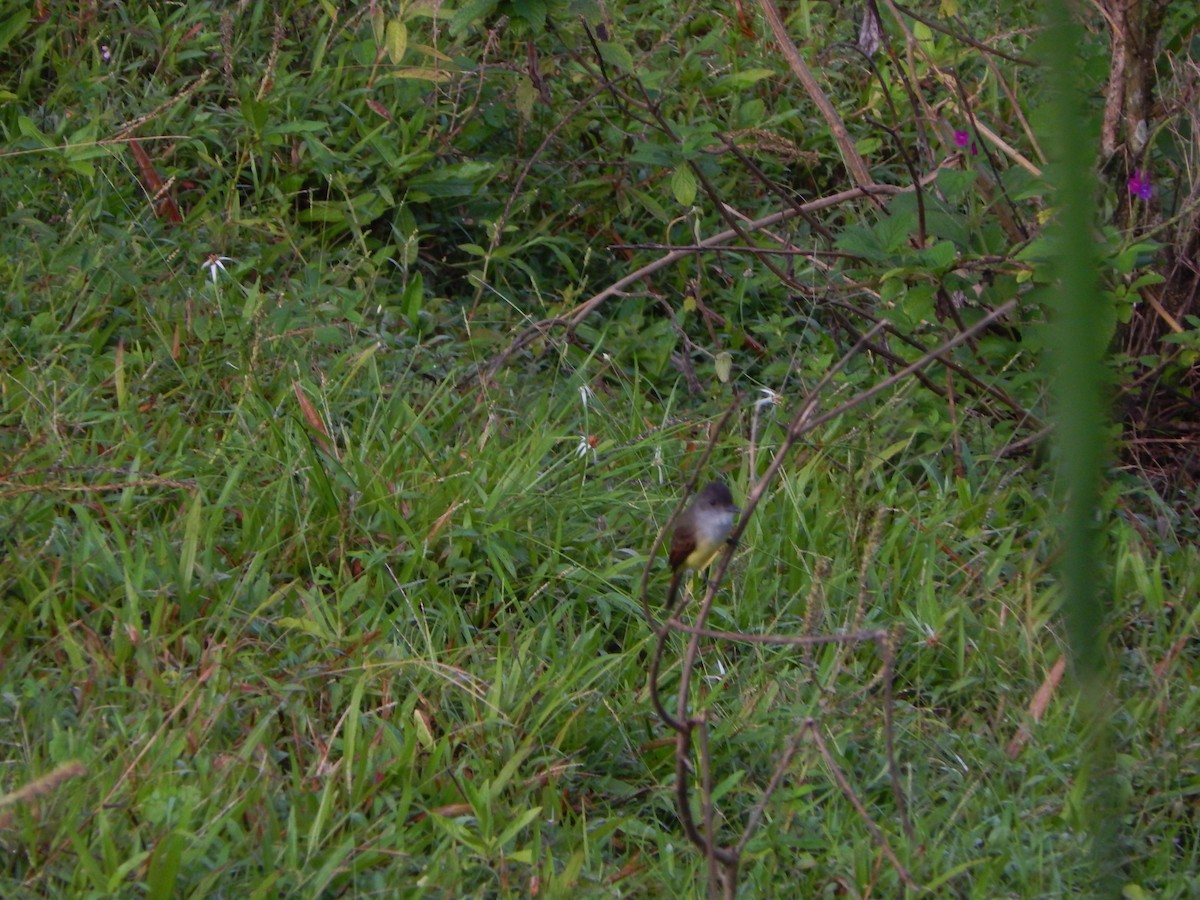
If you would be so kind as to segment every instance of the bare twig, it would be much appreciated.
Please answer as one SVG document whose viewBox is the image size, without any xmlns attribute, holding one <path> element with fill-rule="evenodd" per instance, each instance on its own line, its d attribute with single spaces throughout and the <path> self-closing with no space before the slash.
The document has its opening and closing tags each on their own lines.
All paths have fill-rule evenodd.
<svg viewBox="0 0 1200 900">
<path fill-rule="evenodd" d="M 891 848 L 884 835 L 872 819 L 858 796 L 830 752 L 828 747 L 815 725 L 809 720 L 809 731 L 843 794 L 852 805 L 877 843 L 907 886 L 911 889 L 916 889 L 918 885 Z"/>
<path fill-rule="evenodd" d="M 881 629 L 860 630 L 834 635 L 779 635 L 718 631 L 705 626 L 736 545 L 755 507 L 798 440 L 821 425 L 851 410 L 948 353 L 1015 307 L 1014 299 L 886 379 L 825 413 L 817 414 L 818 398 L 841 370 L 885 327 L 881 321 L 865 333 L 799 404 L 783 442 L 760 480 L 751 487 L 743 512 L 730 537 L 730 546 L 720 555 L 692 625 L 677 619 L 678 609 L 670 608 L 662 624 L 656 624 L 649 605 L 649 575 L 667 529 L 657 536 L 642 581 L 643 612 L 656 631 L 656 645 L 649 664 L 649 692 L 656 712 L 667 726 L 676 732 L 675 786 L 677 814 L 686 837 L 707 857 L 711 893 L 722 887 L 727 896 L 736 880 L 741 851 L 760 821 L 765 803 L 776 791 L 804 733 L 811 733 L 843 795 L 848 799 L 903 882 L 910 887 L 917 886 L 830 753 L 811 719 L 802 724 L 781 758 L 762 798 L 751 812 L 739 838 L 732 846 L 721 845 L 716 838 L 716 816 L 712 804 L 712 768 L 704 714 L 690 714 L 692 684 L 702 640 L 714 640 L 799 647 L 871 641 L 880 648 L 884 689 L 884 744 L 894 801 L 906 835 L 913 836 L 895 757 L 892 680 L 894 654 L 889 633 Z M 667 637 L 673 630 L 690 636 L 681 662 L 675 714 L 666 713 L 658 682 Z M 693 734 L 698 745 L 704 829 L 699 828 L 691 808 Z M 720 432 L 714 433 L 703 458 L 706 462 Z M 686 492 L 671 521 L 687 499 Z M 732 406 L 721 421 L 723 425 L 732 411 Z M 864 568 L 871 550 L 864 553 Z"/>
<path fill-rule="evenodd" d="M 507 348 L 492 359 L 485 368 L 485 373 L 489 378 L 502 368 L 514 354 L 555 327 L 574 328 L 607 300 L 621 295 L 633 284 L 649 275 L 695 254 L 695 250 L 689 249 L 670 252 L 623 277 L 574 308 L 570 313 L 537 322 L 525 329 Z M 884 185 L 874 185 L 869 188 L 855 188 L 805 203 L 801 207 L 784 210 L 746 223 L 742 227 L 742 232 L 749 232 L 776 225 L 799 215 L 800 211 L 811 212 L 832 207 L 873 194 L 899 194 L 905 189 Z M 729 228 L 699 242 L 699 246 L 704 250 L 716 249 L 739 235 L 738 231 Z"/>
<path fill-rule="evenodd" d="M 759 4 L 781 51 L 790 68 L 820 112 L 828 125 L 854 183 L 863 189 L 872 187 L 875 183 L 836 109 L 825 94 L 792 41 L 780 14 L 773 0 L 759 0 Z"/>
</svg>

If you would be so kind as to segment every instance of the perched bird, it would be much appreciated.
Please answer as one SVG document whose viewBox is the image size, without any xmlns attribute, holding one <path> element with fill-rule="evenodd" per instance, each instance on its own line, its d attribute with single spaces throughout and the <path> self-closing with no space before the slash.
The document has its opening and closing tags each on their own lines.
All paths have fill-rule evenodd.
<svg viewBox="0 0 1200 900">
<path fill-rule="evenodd" d="M 687 571 L 703 569 L 713 560 L 730 534 L 736 517 L 740 510 L 734 503 L 730 490 L 723 482 L 714 481 L 701 490 L 690 505 L 676 520 L 670 546 L 668 561 L 673 573 L 668 595 L 668 607 L 673 607 L 678 586 Z"/>
</svg>

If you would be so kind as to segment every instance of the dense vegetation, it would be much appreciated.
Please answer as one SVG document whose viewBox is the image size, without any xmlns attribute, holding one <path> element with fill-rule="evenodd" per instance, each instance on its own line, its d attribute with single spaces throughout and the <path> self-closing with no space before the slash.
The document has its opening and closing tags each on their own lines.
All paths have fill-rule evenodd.
<svg viewBox="0 0 1200 900">
<path fill-rule="evenodd" d="M 640 596 L 649 551 L 689 479 L 723 476 L 746 498 L 790 436 L 797 439 L 751 514 L 707 627 L 770 636 L 889 635 L 808 646 L 707 640 L 697 664 L 693 705 L 706 718 L 714 831 L 728 845 L 754 820 L 737 872 L 745 896 L 1052 896 L 1087 890 L 1170 897 L 1200 893 L 1200 688 L 1194 365 L 1200 342 L 1196 289 L 1200 16 L 1191 4 L 1144 3 L 1119 20 L 1088 9 L 1068 64 L 1085 107 L 1073 121 L 1057 113 L 1034 3 L 1013 3 L 1004 19 L 965 3 L 851 5 L 799 3 L 772 29 L 772 5 L 565 2 L 148 4 L 10 4 L 0 25 L 0 215 L 0 892 L 2 896 L 654 896 L 702 892 L 716 876 L 679 827 L 673 740 L 646 693 L 654 638 Z M 1115 407 L 1090 539 L 1101 692 L 1081 703 L 1059 579 L 1061 480 L 1078 454 L 1042 357 L 1061 346 L 1064 234 L 1045 230 L 1071 202 L 1054 191 L 1081 172 L 1091 214 L 1082 231 L 1095 288 L 1082 341 L 1104 364 Z M 679 678 L 679 635 L 662 662 L 668 695 Z M 967 329 L 974 333 L 917 370 L 897 375 Z M 653 560 L 648 603 L 658 609 L 666 578 Z M 810 424 L 789 425 L 816 388 Z M 793 753 L 781 783 L 768 788 L 782 753 Z"/>
</svg>

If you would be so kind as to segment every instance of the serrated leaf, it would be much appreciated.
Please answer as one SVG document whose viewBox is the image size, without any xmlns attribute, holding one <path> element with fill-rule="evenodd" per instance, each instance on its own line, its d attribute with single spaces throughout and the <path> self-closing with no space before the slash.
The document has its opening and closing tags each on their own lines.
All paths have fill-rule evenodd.
<svg viewBox="0 0 1200 900">
<path fill-rule="evenodd" d="M 903 248 L 911 235 L 916 231 L 917 217 L 915 210 L 897 211 L 881 220 L 873 229 L 878 236 L 880 245 L 888 252 L 894 252 Z"/>
<path fill-rule="evenodd" d="M 697 182 L 694 174 L 687 163 L 680 163 L 673 172 L 671 179 L 671 190 L 677 202 L 684 206 L 690 206 L 694 203 L 697 192 Z"/>
<path fill-rule="evenodd" d="M 605 42 L 599 45 L 600 55 L 604 62 L 617 68 L 626 73 L 632 72 L 634 68 L 634 63 L 631 55 L 624 47 L 614 43 Z"/>
<path fill-rule="evenodd" d="M 859 225 L 850 225 L 845 227 L 835 242 L 835 248 L 849 254 L 873 261 L 881 260 L 885 256 L 875 233 L 869 228 Z"/>
<path fill-rule="evenodd" d="M 947 268 L 956 260 L 957 252 L 954 244 L 949 241 L 939 241 L 926 247 L 917 254 L 917 260 L 919 265 L 932 269 L 943 270 Z"/>
<path fill-rule="evenodd" d="M 937 174 L 937 184 L 949 204 L 955 205 L 961 202 L 977 181 L 978 177 L 976 172 L 969 170 L 956 170 L 942 167 Z"/>
<path fill-rule="evenodd" d="M 547 15 L 547 4 L 542 0 L 513 0 L 512 9 L 515 15 L 539 31 L 544 29 Z"/>
<path fill-rule="evenodd" d="M 494 11 L 500 0 L 468 0 L 454 15 L 451 19 L 449 27 L 450 35 L 456 37 L 472 25 L 479 24 Z"/>
<path fill-rule="evenodd" d="M 929 285 L 912 286 L 904 293 L 898 304 L 904 315 L 911 324 L 922 324 L 934 321 L 935 317 L 934 310 L 934 289 Z"/>
</svg>

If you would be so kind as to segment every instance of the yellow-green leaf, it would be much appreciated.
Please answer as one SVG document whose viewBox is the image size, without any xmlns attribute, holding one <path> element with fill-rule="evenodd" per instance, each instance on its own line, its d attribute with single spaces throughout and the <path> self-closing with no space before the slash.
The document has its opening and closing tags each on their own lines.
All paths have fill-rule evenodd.
<svg viewBox="0 0 1200 900">
<path fill-rule="evenodd" d="M 537 96 L 537 91 L 532 81 L 528 76 L 523 75 L 518 78 L 515 97 L 516 108 L 524 120 L 531 121 L 534 103 Z"/>
<path fill-rule="evenodd" d="M 427 67 L 407 67 L 393 72 L 396 77 L 422 80 L 441 83 L 451 80 L 451 72 Z"/>
<path fill-rule="evenodd" d="M 677 202 L 684 206 L 690 206 L 694 202 L 697 191 L 697 184 L 695 176 L 690 167 L 687 163 L 680 163 L 675 169 L 671 179 L 671 190 Z"/>
<path fill-rule="evenodd" d="M 400 64 L 407 48 L 407 29 L 404 23 L 396 18 L 387 22 L 386 31 L 386 45 L 388 54 L 393 64 Z"/>
<path fill-rule="evenodd" d="M 732 364 L 732 355 L 727 351 L 723 351 L 715 356 L 715 368 L 718 379 L 723 383 L 728 383 L 730 379 Z"/>
</svg>

